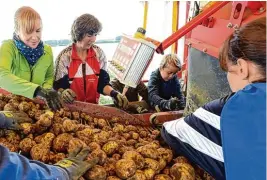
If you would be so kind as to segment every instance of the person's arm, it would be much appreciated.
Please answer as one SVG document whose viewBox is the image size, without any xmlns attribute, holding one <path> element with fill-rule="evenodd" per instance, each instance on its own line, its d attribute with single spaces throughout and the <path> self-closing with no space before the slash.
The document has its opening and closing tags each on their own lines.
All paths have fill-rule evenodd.
<svg viewBox="0 0 267 180">
<path fill-rule="evenodd" d="M 64 63 L 65 61 L 66 65 L 70 60 L 65 58 L 69 58 L 65 54 L 66 49 L 64 49 L 58 56 L 56 60 L 55 72 L 54 79 L 53 87 L 55 90 L 59 90 L 60 88 L 65 89 L 71 88 L 70 87 L 70 85 L 68 75 L 68 68 Z M 71 46 L 70 48 L 69 46 L 67 50 L 71 51 L 70 50 Z"/>
<path fill-rule="evenodd" d="M 223 156 L 221 135 L 220 128 L 220 116 L 225 103 L 228 98 L 221 98 L 208 103 L 198 109 L 186 117 L 164 123 L 161 131 L 161 135 L 166 143 L 178 154 L 186 157 L 192 162 L 199 165 L 203 169 L 208 172 L 216 179 L 225 179 L 224 170 L 224 161 Z"/>
<path fill-rule="evenodd" d="M 179 107 L 180 109 L 184 109 L 185 107 L 185 99 L 181 89 L 181 86 L 178 78 L 176 75 L 175 80 L 175 84 L 176 88 L 175 93 L 175 97 L 177 97 L 179 101 Z"/>
<path fill-rule="evenodd" d="M 50 56 L 51 60 L 50 66 L 48 68 L 45 76 L 45 80 L 42 86 L 45 89 L 51 89 L 53 84 L 54 78 L 54 69 L 53 54 L 52 49 L 49 45 L 48 52 L 45 52 L 49 55 L 47 56 Z"/>
<path fill-rule="evenodd" d="M 114 78 L 110 83 L 113 89 L 121 93 L 122 93 L 124 85 L 120 83 L 120 81 L 116 78 Z"/>
<path fill-rule="evenodd" d="M 24 96 L 28 98 L 33 98 L 36 89 L 39 85 L 32 83 L 17 76 L 11 73 L 12 66 L 12 62 L 17 59 L 15 59 L 15 50 L 13 45 L 12 47 L 12 42 L 7 42 L 3 43 L 0 49 L 0 87 L 14 94 Z"/>
<path fill-rule="evenodd" d="M 0 145 L 0 175 L 1 179 L 44 179 L 57 180 L 55 179 L 62 180 L 68 180 L 69 176 L 66 171 L 59 167 L 45 164 L 37 161 L 31 160 L 29 160 L 23 156 L 16 153 L 10 152 L 9 153 L 8 149 Z"/>
<path fill-rule="evenodd" d="M 136 88 L 138 93 L 142 98 L 142 100 L 146 101 L 147 103 L 148 101 L 148 89 L 146 85 L 142 82 L 140 82 L 137 86 Z"/>
<path fill-rule="evenodd" d="M 110 82 L 109 84 L 110 80 L 110 77 L 108 73 L 106 73 L 108 72 L 102 69 L 100 69 L 100 71 L 98 83 L 97 89 L 98 93 L 105 95 L 109 95 L 110 97 L 110 92 L 114 89 L 111 86 Z"/>
<path fill-rule="evenodd" d="M 155 72 L 152 72 L 152 73 L 149 80 L 148 85 L 148 97 L 150 102 L 153 107 L 158 106 L 161 110 L 168 109 L 167 107 L 169 106 L 169 101 L 164 99 L 160 97 L 159 92 L 159 80 Z"/>
</svg>

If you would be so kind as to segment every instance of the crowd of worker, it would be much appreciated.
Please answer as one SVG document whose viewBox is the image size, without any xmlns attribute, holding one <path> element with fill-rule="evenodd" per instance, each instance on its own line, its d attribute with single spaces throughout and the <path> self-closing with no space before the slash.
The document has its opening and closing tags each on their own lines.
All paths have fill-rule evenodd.
<svg viewBox="0 0 267 180">
<path fill-rule="evenodd" d="M 177 74 L 181 69 L 181 63 L 176 54 L 168 54 L 163 57 L 159 67 L 152 72 L 147 86 L 142 82 L 135 88 L 129 87 L 127 93 L 123 93 L 124 85 L 117 79 L 111 80 L 107 70 L 107 59 L 103 50 L 95 44 L 96 38 L 102 29 L 102 25 L 97 18 L 89 14 L 83 14 L 74 21 L 71 28 L 71 34 L 72 44 L 61 51 L 56 59 L 55 66 L 51 47 L 41 41 L 43 25 L 40 15 L 33 9 L 29 7 L 21 7 L 16 11 L 14 19 L 14 30 L 13 39 L 4 41 L 0 49 L 0 87 L 8 92 L 30 98 L 42 98 L 52 110 L 58 110 L 66 103 L 72 103 L 77 100 L 95 104 L 99 102 L 100 94 L 112 97 L 116 107 L 135 113 L 144 113 L 150 111 L 168 111 L 183 110 L 185 106 L 185 100 Z M 161 134 L 166 143 L 177 153 L 186 156 L 189 160 L 198 165 L 217 179 L 260 179 L 265 176 L 265 172 L 260 171 L 258 167 L 266 167 L 265 161 L 266 145 L 266 63 L 266 18 L 260 18 L 236 30 L 225 42 L 220 52 L 220 66 L 226 71 L 229 84 L 233 93 L 226 97 L 209 102 L 184 118 L 164 123 L 161 130 Z M 47 165 L 37 161 L 32 161 L 18 154 L 9 152 L 5 147 L 0 146 L 0 179 L 77 179 L 97 162 L 94 158 L 91 162 L 84 160 L 90 152 L 87 148 L 80 150 L 54 165 Z M 10 118 L 6 118 L 2 115 L 0 119 L 0 128 L 9 128 L 16 124 L 16 118 L 11 124 Z"/>
</svg>

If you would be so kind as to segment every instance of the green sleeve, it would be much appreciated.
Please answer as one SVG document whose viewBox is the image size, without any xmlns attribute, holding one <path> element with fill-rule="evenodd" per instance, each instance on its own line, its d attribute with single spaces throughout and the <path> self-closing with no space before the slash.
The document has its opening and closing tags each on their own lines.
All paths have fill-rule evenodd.
<svg viewBox="0 0 267 180">
<path fill-rule="evenodd" d="M 45 80 L 45 82 L 44 82 L 42 87 L 45 89 L 51 89 L 53 85 L 54 77 L 54 67 L 53 56 L 52 49 L 50 46 L 49 49 L 50 53 L 49 51 L 50 55 L 51 53 L 52 59 L 51 63 L 46 73 Z"/>
<path fill-rule="evenodd" d="M 29 98 L 33 98 L 33 97 L 35 90 L 38 86 L 39 85 L 30 82 L 19 77 L 11 73 L 12 63 L 14 59 L 15 61 L 15 50 L 13 46 L 12 48 L 12 42 L 5 42 L 7 43 L 3 43 L 0 49 L 0 87 L 14 94 L 21 95 Z"/>
</svg>

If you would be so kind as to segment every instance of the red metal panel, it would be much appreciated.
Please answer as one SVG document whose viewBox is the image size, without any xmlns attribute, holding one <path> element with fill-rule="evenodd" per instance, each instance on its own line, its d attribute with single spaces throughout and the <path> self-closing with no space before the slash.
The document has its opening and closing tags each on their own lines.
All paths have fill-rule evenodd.
<svg viewBox="0 0 267 180">
<path fill-rule="evenodd" d="M 205 11 L 200 14 L 193 19 L 175 33 L 170 36 L 160 44 L 156 51 L 159 53 L 161 53 L 176 41 L 182 37 L 194 28 L 204 20 L 208 18 L 210 16 L 215 12 L 228 3 L 230 2 L 226 2 L 222 1 L 223 2 L 216 2 Z"/>
<path fill-rule="evenodd" d="M 246 2 L 239 1 L 231 3 L 233 4 L 228 8 L 232 8 L 230 17 L 228 20 L 224 19 L 221 19 L 217 16 L 212 28 L 206 27 L 202 25 L 198 25 L 197 27 L 192 30 L 191 37 L 186 39 L 187 45 L 191 46 L 212 56 L 218 57 L 220 47 L 228 36 L 237 28 L 253 20 L 261 17 L 266 16 L 265 8 L 262 2 Z"/>
</svg>

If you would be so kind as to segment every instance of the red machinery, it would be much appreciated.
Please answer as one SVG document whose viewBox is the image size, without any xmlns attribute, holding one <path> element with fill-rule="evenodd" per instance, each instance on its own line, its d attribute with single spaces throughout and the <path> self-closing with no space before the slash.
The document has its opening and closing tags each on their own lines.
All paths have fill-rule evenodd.
<svg viewBox="0 0 267 180">
<path fill-rule="evenodd" d="M 202 12 L 165 40 L 157 47 L 156 51 L 159 53 L 163 53 L 169 46 L 178 41 L 181 37 L 186 36 L 185 47 L 185 55 L 184 64 L 180 73 L 180 76 L 182 72 L 186 74 L 184 82 L 187 84 L 187 100 L 186 113 L 192 112 L 197 108 L 207 102 L 224 96 L 230 92 L 230 89 L 226 78 L 226 74 L 220 69 L 218 60 L 219 48 L 230 34 L 237 28 L 253 20 L 266 15 L 265 8 L 265 2 L 231 2 L 223 1 L 221 2 L 214 2 L 209 7 L 205 8 Z M 161 122 L 173 119 L 181 118 L 183 111 L 178 112 L 172 112 L 158 113 L 153 115 L 149 113 L 141 115 L 132 115 L 136 118 L 147 123 L 149 119 L 157 117 L 157 120 Z M 128 72 L 123 71 L 125 78 Z M 146 67 L 149 63 L 146 60 Z M 142 70 L 142 76 L 145 71 Z M 117 111 L 118 115 L 121 112 Z"/>
<path fill-rule="evenodd" d="M 229 86 L 226 78 L 226 74 L 220 69 L 218 59 L 219 49 L 228 36 L 236 29 L 249 22 L 261 17 L 266 17 L 266 2 L 254 1 L 224 1 L 220 2 L 215 2 L 201 13 L 195 17 L 176 32 L 162 42 L 156 51 L 161 53 L 180 38 L 184 36 L 186 37 L 184 55 L 184 63 L 181 72 L 178 73 L 181 78 L 181 73 L 185 73 L 185 77 L 184 81 L 187 87 L 186 95 L 187 99 L 186 112 L 192 112 L 198 107 L 209 101 L 222 97 L 230 92 Z"/>
</svg>

